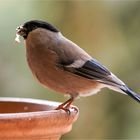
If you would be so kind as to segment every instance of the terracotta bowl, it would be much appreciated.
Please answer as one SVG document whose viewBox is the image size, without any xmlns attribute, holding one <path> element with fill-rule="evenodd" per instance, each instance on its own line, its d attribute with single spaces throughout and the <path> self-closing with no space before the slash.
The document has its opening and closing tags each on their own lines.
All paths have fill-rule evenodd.
<svg viewBox="0 0 140 140">
<path fill-rule="evenodd" d="M 75 107 L 71 108 L 70 111 L 71 113 L 69 114 L 62 110 L 54 110 L 60 103 L 50 101 L 33 99 L 17 98 L 0 98 L 0 140 L 59 140 L 62 135 L 70 131 L 72 127 L 73 122 L 75 122 L 78 117 L 78 109 Z"/>
</svg>

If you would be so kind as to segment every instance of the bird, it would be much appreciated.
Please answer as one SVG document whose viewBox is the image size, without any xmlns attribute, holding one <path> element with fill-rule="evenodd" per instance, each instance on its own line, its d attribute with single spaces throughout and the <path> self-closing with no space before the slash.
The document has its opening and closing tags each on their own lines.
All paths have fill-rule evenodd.
<svg viewBox="0 0 140 140">
<path fill-rule="evenodd" d="M 77 97 L 88 96 L 98 93 L 101 89 L 106 87 L 112 90 L 128 95 L 135 100 L 140 103 L 140 96 L 126 85 L 125 83 L 118 78 L 107 68 L 98 61 L 91 56 L 85 51 L 77 45 L 68 39 L 62 34 L 58 28 L 46 21 L 36 20 L 31 20 L 26 22 L 22 25 L 16 28 L 16 36 L 15 41 L 20 42 L 19 37 L 23 37 L 25 43 L 27 60 L 29 66 L 35 78 L 44 86 L 64 95 L 70 95 L 69 99 L 63 103 L 62 103 L 55 109 L 59 110 L 61 109 L 66 111 L 69 110 L 72 104 Z"/>
</svg>

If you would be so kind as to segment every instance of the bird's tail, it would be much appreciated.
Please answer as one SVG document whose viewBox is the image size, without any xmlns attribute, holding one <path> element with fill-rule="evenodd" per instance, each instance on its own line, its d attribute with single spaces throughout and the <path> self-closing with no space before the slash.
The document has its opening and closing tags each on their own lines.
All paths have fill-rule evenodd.
<svg viewBox="0 0 140 140">
<path fill-rule="evenodd" d="M 140 95 L 139 95 L 133 91 L 125 85 L 119 88 L 121 89 L 121 90 L 135 100 L 140 103 Z"/>
</svg>

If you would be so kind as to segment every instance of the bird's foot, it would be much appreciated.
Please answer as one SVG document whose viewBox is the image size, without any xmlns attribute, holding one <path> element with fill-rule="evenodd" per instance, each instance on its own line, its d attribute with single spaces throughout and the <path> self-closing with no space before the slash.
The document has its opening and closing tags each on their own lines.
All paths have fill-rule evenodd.
<svg viewBox="0 0 140 140">
<path fill-rule="evenodd" d="M 71 111 L 70 113 L 70 107 L 74 100 L 74 98 L 72 96 L 70 99 L 63 103 L 58 106 L 55 110 L 59 110 L 62 109 L 63 110 L 70 115 Z"/>
<path fill-rule="evenodd" d="M 64 110 L 69 116 L 71 112 L 70 113 L 70 108 L 66 108 L 60 105 L 61 106 L 59 106 L 54 110 Z"/>
</svg>

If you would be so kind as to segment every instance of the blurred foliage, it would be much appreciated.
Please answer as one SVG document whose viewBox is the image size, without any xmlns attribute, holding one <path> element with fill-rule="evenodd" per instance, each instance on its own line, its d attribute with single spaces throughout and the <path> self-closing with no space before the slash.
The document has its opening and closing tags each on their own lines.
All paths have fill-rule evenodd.
<svg viewBox="0 0 140 140">
<path fill-rule="evenodd" d="M 34 79 L 27 65 L 25 55 L 25 49 L 23 44 L 17 45 L 14 41 L 16 27 L 29 20 L 35 19 L 39 19 L 47 21 L 53 24 L 60 29 L 65 36 L 76 43 L 105 65 L 119 77 L 135 90 L 140 93 L 140 38 L 140 1 L 103 0 L 99 1 L 89 0 L 90 1 L 79 0 L 75 1 L 73 0 L 69 1 L 51 0 L 50 1 L 44 0 L 0 0 L 0 45 L 0 96 L 36 98 L 59 101 L 63 102 L 67 99 L 60 94 L 57 94 L 40 86 Z M 62 140 L 71 139 L 123 139 L 140 139 L 140 120 L 139 122 L 140 111 L 139 104 L 131 99 L 127 96 L 105 89 L 100 92 L 100 94 L 85 98 L 81 98 L 74 103 L 80 108 L 80 115 L 78 121 L 74 124 L 73 129 L 69 134 L 63 136 Z"/>
</svg>

